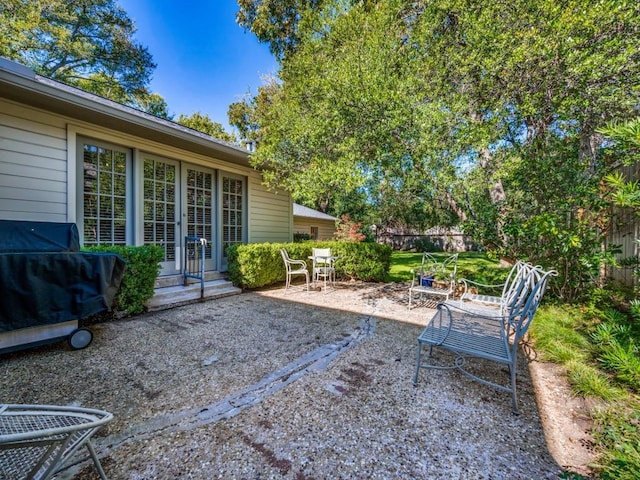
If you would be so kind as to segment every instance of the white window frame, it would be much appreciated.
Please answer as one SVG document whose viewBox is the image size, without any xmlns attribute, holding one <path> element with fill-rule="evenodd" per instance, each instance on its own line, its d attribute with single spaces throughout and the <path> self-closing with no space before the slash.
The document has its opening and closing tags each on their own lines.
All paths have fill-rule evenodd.
<svg viewBox="0 0 640 480">
<path fill-rule="evenodd" d="M 81 244 L 86 244 L 85 240 L 84 187 L 85 176 L 84 167 L 84 148 L 85 144 L 101 148 L 117 151 L 125 154 L 125 245 L 130 245 L 133 243 L 135 222 L 134 221 L 134 205 L 132 192 L 133 170 L 132 153 L 131 149 L 107 142 L 87 137 L 77 136 L 76 147 L 76 222 L 79 233 Z"/>
</svg>

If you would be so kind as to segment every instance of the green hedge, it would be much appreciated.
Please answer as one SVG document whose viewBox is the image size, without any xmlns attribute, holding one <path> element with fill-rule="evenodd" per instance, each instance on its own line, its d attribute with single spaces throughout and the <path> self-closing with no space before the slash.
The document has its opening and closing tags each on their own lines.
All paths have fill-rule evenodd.
<svg viewBox="0 0 640 480">
<path fill-rule="evenodd" d="M 286 274 L 283 260 L 280 252 L 281 248 L 285 248 L 292 259 L 305 259 L 311 274 L 311 262 L 308 258 L 312 253 L 312 248 L 331 248 L 332 254 L 340 257 L 336 264 L 336 277 L 343 279 L 355 279 L 365 281 L 384 281 L 390 269 L 392 249 L 387 245 L 359 242 L 305 242 L 301 243 L 271 243 L 236 245 L 229 247 L 227 251 L 229 277 L 234 284 L 243 288 L 258 288 L 285 281 Z"/>
<path fill-rule="evenodd" d="M 145 302 L 153 296 L 156 279 L 160 270 L 160 263 L 164 258 L 164 252 L 162 248 L 156 245 L 134 246 L 116 246 L 101 245 L 83 248 L 86 251 L 116 253 L 126 262 L 125 273 L 119 290 L 114 302 L 113 309 L 120 314 L 129 315 L 135 315 L 145 311 Z"/>
</svg>

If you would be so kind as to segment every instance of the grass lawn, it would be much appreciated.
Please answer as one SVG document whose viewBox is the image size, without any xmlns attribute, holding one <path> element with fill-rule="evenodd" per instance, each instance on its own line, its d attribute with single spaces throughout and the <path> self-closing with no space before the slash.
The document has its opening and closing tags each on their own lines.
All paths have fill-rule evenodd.
<svg viewBox="0 0 640 480">
<path fill-rule="evenodd" d="M 485 254 L 476 252 L 464 252 L 459 254 L 458 261 L 458 277 L 470 278 L 483 283 L 494 283 L 495 279 L 500 284 L 500 278 L 504 279 L 509 269 L 500 268 L 498 261 L 487 258 Z M 387 281 L 394 282 L 410 281 L 412 276 L 411 269 L 420 266 L 422 258 L 422 252 L 417 252 L 394 251 L 392 254 L 392 263 Z M 443 260 L 451 254 L 448 252 L 433 252 L 432 255 L 439 261 Z"/>
</svg>

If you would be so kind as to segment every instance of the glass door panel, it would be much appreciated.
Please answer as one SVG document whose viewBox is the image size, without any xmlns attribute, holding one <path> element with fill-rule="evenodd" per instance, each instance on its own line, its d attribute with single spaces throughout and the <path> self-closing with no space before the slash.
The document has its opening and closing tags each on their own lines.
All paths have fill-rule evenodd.
<svg viewBox="0 0 640 480">
<path fill-rule="evenodd" d="M 184 222 L 183 230 L 185 235 L 198 237 L 206 239 L 208 244 L 205 254 L 205 270 L 215 270 L 214 247 L 212 243 L 214 239 L 214 193 L 215 177 L 213 171 L 188 165 L 185 169 L 184 181 L 185 198 L 183 218 Z"/>
<path fill-rule="evenodd" d="M 230 176 L 223 174 L 221 191 L 222 201 L 222 261 L 223 269 L 226 269 L 226 248 L 231 245 L 246 242 L 245 213 L 245 183 L 243 178 Z"/>
<path fill-rule="evenodd" d="M 179 249 L 181 243 L 177 237 L 178 227 L 178 213 L 177 209 L 178 169 L 177 163 L 161 159 L 145 158 L 143 164 L 143 220 L 144 226 L 143 238 L 145 244 L 156 244 L 164 249 L 164 258 L 161 264 L 161 274 L 179 273 Z"/>
</svg>

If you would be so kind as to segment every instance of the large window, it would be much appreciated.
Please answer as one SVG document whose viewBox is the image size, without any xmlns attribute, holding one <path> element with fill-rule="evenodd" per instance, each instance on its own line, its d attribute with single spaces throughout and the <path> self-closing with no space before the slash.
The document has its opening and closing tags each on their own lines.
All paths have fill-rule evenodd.
<svg viewBox="0 0 640 480">
<path fill-rule="evenodd" d="M 222 208 L 223 218 L 222 223 L 223 253 L 226 257 L 226 248 L 231 245 L 243 242 L 245 233 L 244 226 L 244 183 L 243 179 L 224 176 L 222 183 Z"/>
<path fill-rule="evenodd" d="M 127 172 L 127 153 L 123 151 L 85 143 L 83 147 L 83 213 L 82 217 L 84 245 L 106 244 L 111 245 L 125 245 L 127 229 L 126 216 L 127 204 L 126 200 Z"/>
</svg>

